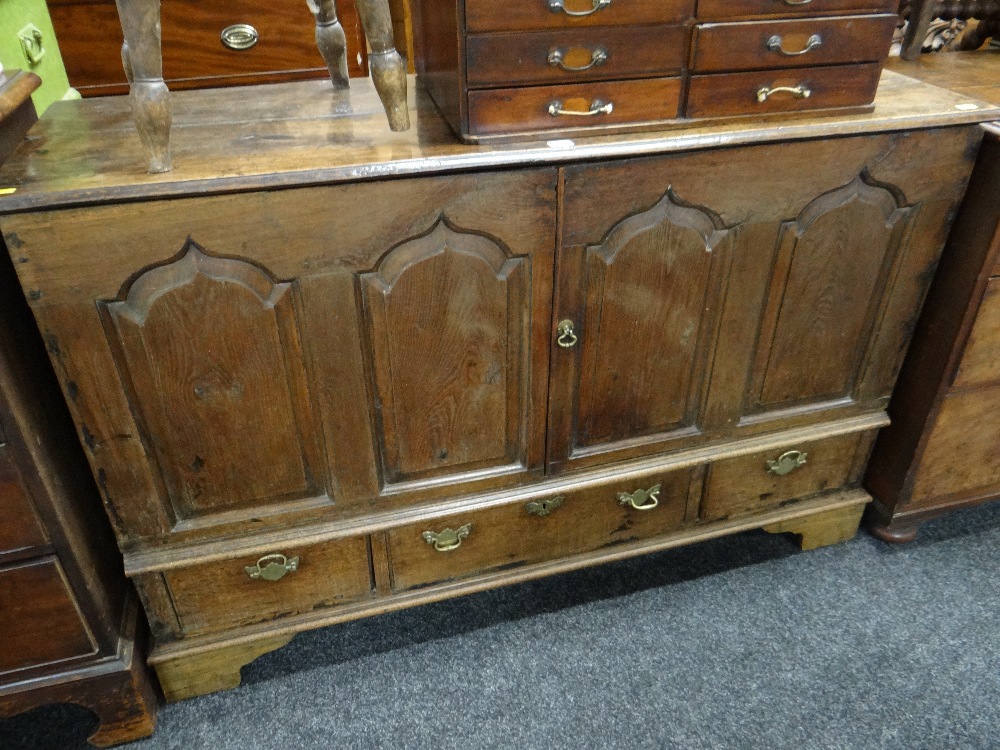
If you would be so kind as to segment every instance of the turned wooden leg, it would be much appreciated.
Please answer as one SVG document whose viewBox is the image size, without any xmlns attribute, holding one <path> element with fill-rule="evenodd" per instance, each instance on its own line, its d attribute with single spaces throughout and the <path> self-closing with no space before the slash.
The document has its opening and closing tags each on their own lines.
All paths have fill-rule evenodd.
<svg viewBox="0 0 1000 750">
<path fill-rule="evenodd" d="M 763 527 L 768 533 L 790 533 L 800 536 L 800 548 L 805 551 L 846 541 L 854 537 L 857 533 L 865 506 L 860 504 L 830 510 L 781 522 Z"/>
<path fill-rule="evenodd" d="M 869 533 L 882 541 L 889 543 L 899 544 L 912 542 L 916 539 L 918 528 L 918 524 L 908 523 L 895 523 L 891 522 L 887 524 L 870 523 L 867 527 Z"/>
<path fill-rule="evenodd" d="M 901 58 L 908 60 L 914 60 L 919 57 L 923 43 L 927 36 L 937 5 L 936 0 L 914 0 L 911 4 L 910 15 L 901 48 Z"/>
<path fill-rule="evenodd" d="M 240 669 L 264 654 L 282 647 L 292 639 L 293 634 L 263 638 L 248 643 L 226 646 L 192 655 L 151 660 L 156 671 L 165 697 L 169 703 L 209 693 L 235 688 L 241 683 Z"/>
<path fill-rule="evenodd" d="M 334 0 L 307 0 L 308 5 L 315 18 L 316 28 L 315 36 L 318 49 L 327 65 L 334 88 L 341 89 L 350 87 L 347 63 L 347 43 L 345 33 L 338 19 Z"/>
<path fill-rule="evenodd" d="M 409 119 L 407 101 L 406 65 L 403 59 L 395 49 L 388 0 L 357 0 L 356 5 L 363 27 L 371 48 L 369 64 L 373 81 L 386 113 L 392 131 L 406 131 L 409 127 Z"/>
<path fill-rule="evenodd" d="M 171 117 L 169 94 L 162 73 L 160 22 L 160 0 L 116 0 L 125 41 L 123 48 L 123 63 L 130 82 L 130 96 L 133 116 L 140 139 L 149 157 L 149 173 L 161 173 L 171 170 L 171 158 L 169 144 Z"/>
</svg>

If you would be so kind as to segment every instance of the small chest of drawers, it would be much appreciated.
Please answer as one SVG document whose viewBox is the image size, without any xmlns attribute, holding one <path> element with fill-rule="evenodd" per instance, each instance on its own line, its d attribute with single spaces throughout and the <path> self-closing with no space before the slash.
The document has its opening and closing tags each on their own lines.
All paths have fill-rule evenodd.
<svg viewBox="0 0 1000 750">
<path fill-rule="evenodd" d="M 691 0 L 517 0 L 501 8 L 486 0 L 417 0 L 414 9 L 417 67 L 422 81 L 456 133 L 469 141 L 516 135 L 611 131 L 666 126 L 695 118 L 767 115 L 808 110 L 863 108 L 871 104 L 896 23 L 894 0 L 713 0 L 697 3 Z"/>
</svg>

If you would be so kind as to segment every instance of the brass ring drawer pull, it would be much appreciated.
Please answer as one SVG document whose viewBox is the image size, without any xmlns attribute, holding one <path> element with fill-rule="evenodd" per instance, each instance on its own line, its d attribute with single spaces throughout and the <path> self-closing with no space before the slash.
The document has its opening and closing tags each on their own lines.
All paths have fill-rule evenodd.
<svg viewBox="0 0 1000 750">
<path fill-rule="evenodd" d="M 658 506 L 661 485 L 657 484 L 647 490 L 640 489 L 630 493 L 622 492 L 618 494 L 619 503 L 623 505 L 628 505 L 636 510 L 645 511 L 652 510 Z"/>
<path fill-rule="evenodd" d="M 569 319 L 560 321 L 557 328 L 558 337 L 557 338 L 557 344 L 562 348 L 572 348 L 578 342 L 578 338 L 575 333 L 574 328 L 574 323 Z"/>
<path fill-rule="evenodd" d="M 608 56 L 607 51 L 601 47 L 596 47 L 591 54 L 591 60 L 588 64 L 580 66 L 568 66 L 565 62 L 565 57 L 568 51 L 561 49 L 556 49 L 550 52 L 547 58 L 548 63 L 554 67 L 558 67 L 567 72 L 582 72 L 601 65 L 607 60 Z"/>
<path fill-rule="evenodd" d="M 794 98 L 802 99 L 803 98 L 809 98 L 812 94 L 812 90 L 803 84 L 794 87 L 780 86 L 771 88 L 767 86 L 763 87 L 757 91 L 756 98 L 759 103 L 763 103 L 767 101 L 769 97 L 777 93 L 788 93 L 792 94 Z"/>
<path fill-rule="evenodd" d="M 575 17 L 583 17 L 591 15 L 606 7 L 610 6 L 612 0 L 592 0 L 592 9 L 584 11 L 571 11 L 565 8 L 564 0 L 549 0 L 548 7 L 551 12 L 556 13 L 561 12 L 568 16 Z"/>
<path fill-rule="evenodd" d="M 563 103 L 558 100 L 551 102 L 548 107 L 548 113 L 552 116 L 573 116 L 590 117 L 602 114 L 611 114 L 613 110 L 613 102 L 604 102 L 602 99 L 595 99 L 591 104 L 588 110 L 584 111 L 572 110 L 567 110 L 563 108 Z"/>
<path fill-rule="evenodd" d="M 259 34 L 253 26 L 241 23 L 232 25 L 225 28 L 221 33 L 220 37 L 223 45 L 232 50 L 240 51 L 250 49 L 258 43 L 259 39 Z"/>
<path fill-rule="evenodd" d="M 768 472 L 780 476 L 784 476 L 807 463 L 808 454 L 798 450 L 792 450 L 784 453 L 775 460 L 768 460 L 766 465 Z"/>
<path fill-rule="evenodd" d="M 766 47 L 769 51 L 777 52 L 782 55 L 788 57 L 795 57 L 804 55 L 818 48 L 822 45 L 822 37 L 818 34 L 813 34 L 808 39 L 804 48 L 796 52 L 788 52 L 783 47 L 783 41 L 781 35 L 773 35 L 767 40 Z"/>
<path fill-rule="evenodd" d="M 472 524 L 466 524 L 456 529 L 446 528 L 440 532 L 424 531 L 422 537 L 427 543 L 433 546 L 436 551 L 441 552 L 449 552 L 457 549 L 462 545 L 462 540 L 469 536 L 472 529 Z"/>
<path fill-rule="evenodd" d="M 557 509 L 563 505 L 565 500 L 564 496 L 559 496 L 552 498 L 548 498 L 537 501 L 530 501 L 525 504 L 525 508 L 529 514 L 543 517 L 550 515 L 553 510 Z"/>
<path fill-rule="evenodd" d="M 257 580 L 276 581 L 281 579 L 288 573 L 296 571 L 299 565 L 299 557 L 287 557 L 281 554 L 271 554 L 261 557 L 253 566 L 245 566 L 245 570 L 250 579 Z"/>
</svg>

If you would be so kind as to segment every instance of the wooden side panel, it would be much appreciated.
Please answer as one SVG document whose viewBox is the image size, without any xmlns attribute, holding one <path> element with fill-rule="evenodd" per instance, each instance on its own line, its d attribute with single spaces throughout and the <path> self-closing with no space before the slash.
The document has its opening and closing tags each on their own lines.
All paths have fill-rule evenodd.
<svg viewBox="0 0 1000 750">
<path fill-rule="evenodd" d="M 988 282 L 960 364 L 953 384 L 957 389 L 995 383 L 1000 379 L 1000 279 L 993 278 Z"/>
<path fill-rule="evenodd" d="M 168 492 L 170 509 L 179 522 L 236 507 L 260 507 L 321 492 L 322 482 L 317 480 L 318 439 L 312 418 L 290 284 L 276 284 L 257 267 L 244 261 L 213 258 L 190 241 L 179 259 L 144 272 L 132 283 L 124 300 L 105 304 L 121 355 L 120 369 L 130 382 L 135 413 L 141 413 Z"/>
<path fill-rule="evenodd" d="M 48 538 L 29 497 L 17 467 L 10 454 L 9 448 L 5 445 L 0 445 L 0 522 L 0 563 L 9 553 L 41 547 L 47 544 Z"/>
<path fill-rule="evenodd" d="M 427 235 L 400 244 L 385 256 L 376 270 L 361 277 L 371 336 L 385 476 L 391 482 L 525 461 L 526 448 L 523 438 L 529 395 L 530 270 L 524 258 L 512 258 L 494 239 L 455 229 L 442 219 Z"/>
</svg>

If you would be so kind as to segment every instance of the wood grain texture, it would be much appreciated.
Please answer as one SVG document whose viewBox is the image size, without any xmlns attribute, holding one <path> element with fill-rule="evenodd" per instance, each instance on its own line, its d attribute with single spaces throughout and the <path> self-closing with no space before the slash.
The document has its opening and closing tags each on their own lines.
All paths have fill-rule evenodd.
<svg viewBox="0 0 1000 750">
<path fill-rule="evenodd" d="M 891 14 L 728 23 L 696 25 L 692 45 L 692 70 L 701 73 L 729 71 L 794 68 L 880 61 L 885 58 L 898 18 Z M 821 41 L 815 48 L 809 50 L 809 40 L 816 35 Z M 773 49 L 769 43 L 773 37 L 778 37 L 778 49 Z"/>
<path fill-rule="evenodd" d="M 17 466 L 6 445 L 0 445 L 0 506 L 3 516 L 3 522 L 0 526 L 0 564 L 16 559 L 45 551 L 49 540 L 31 500 Z"/>
<path fill-rule="evenodd" d="M 970 332 L 963 356 L 952 384 L 955 389 L 994 384 L 1000 379 L 1000 279 L 993 278 L 987 284 L 980 302 L 975 321 Z"/>
<path fill-rule="evenodd" d="M 805 551 L 848 541 L 856 536 L 865 508 L 864 503 L 840 509 L 832 510 L 802 518 L 763 527 L 764 531 L 771 533 L 789 533 L 799 537 L 800 548 Z"/>
<path fill-rule="evenodd" d="M 514 0 L 501 6 L 490 0 L 465 0 L 465 20 L 468 30 L 474 32 L 573 28 L 587 26 L 608 26 L 679 23 L 693 16 L 694 0 L 620 0 L 589 15 L 577 17 L 572 17 L 562 12 L 552 12 L 545 0 Z M 592 10 L 594 3 L 589 0 L 564 0 L 565 9 L 575 12 Z"/>
<path fill-rule="evenodd" d="M 807 3 L 791 4 L 785 0 L 698 0 L 698 19 L 714 20 L 788 16 L 819 15 L 868 11 L 894 12 L 898 10 L 898 0 L 813 0 Z"/>
</svg>

